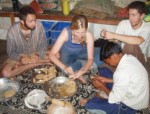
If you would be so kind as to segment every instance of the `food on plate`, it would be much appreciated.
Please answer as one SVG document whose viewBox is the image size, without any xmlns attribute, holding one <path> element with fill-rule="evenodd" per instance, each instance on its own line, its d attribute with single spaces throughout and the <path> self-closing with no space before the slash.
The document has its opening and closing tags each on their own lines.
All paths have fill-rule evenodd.
<svg viewBox="0 0 150 114">
<path fill-rule="evenodd" d="M 44 78 L 45 75 L 43 74 L 37 74 L 35 78 L 40 80 Z"/>
<path fill-rule="evenodd" d="M 51 66 L 47 71 L 47 73 L 49 76 L 56 75 L 57 71 L 55 67 L 53 66 Z"/>
<path fill-rule="evenodd" d="M 15 95 L 16 93 L 16 91 L 12 89 L 10 90 L 8 90 L 4 92 L 4 98 L 9 98 Z"/>
<path fill-rule="evenodd" d="M 47 9 L 52 9 L 57 7 L 57 4 L 55 3 L 49 3 L 45 4 L 42 4 L 41 7 Z"/>
<path fill-rule="evenodd" d="M 56 90 L 59 95 L 59 96 L 63 97 L 67 96 L 66 97 L 74 94 L 75 93 L 77 88 L 76 89 L 76 85 L 75 81 L 71 80 L 67 80 L 65 83 L 60 86 L 59 84 L 56 88 Z"/>
<path fill-rule="evenodd" d="M 44 68 L 38 69 L 44 72 L 43 74 L 36 74 L 34 78 L 33 77 L 33 82 L 36 83 L 44 83 L 49 80 L 55 77 L 56 77 L 57 73 L 57 71 L 55 67 L 56 66 L 52 66 L 49 68 Z"/>
<path fill-rule="evenodd" d="M 43 71 L 46 75 L 47 73 L 48 68 L 42 68 L 39 70 Z"/>
</svg>

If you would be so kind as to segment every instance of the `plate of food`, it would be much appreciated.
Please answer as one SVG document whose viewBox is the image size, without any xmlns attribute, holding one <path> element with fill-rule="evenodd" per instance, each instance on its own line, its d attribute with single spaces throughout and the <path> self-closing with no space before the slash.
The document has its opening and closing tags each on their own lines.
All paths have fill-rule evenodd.
<svg viewBox="0 0 150 114">
<path fill-rule="evenodd" d="M 55 3 L 50 2 L 52 3 L 45 3 L 41 4 L 41 7 L 44 9 L 48 9 L 46 10 L 50 9 L 53 9 L 57 7 L 57 4 Z"/>
<path fill-rule="evenodd" d="M 33 83 L 42 84 L 48 81 L 57 76 L 57 71 L 56 66 L 51 65 L 50 67 L 35 68 L 34 71 L 33 80 L 32 78 Z"/>
<path fill-rule="evenodd" d="M 19 90 L 19 83 L 17 81 L 8 79 L 6 78 L 0 78 L 0 101 L 5 101 L 10 99 L 16 95 Z"/>
<path fill-rule="evenodd" d="M 78 92 L 78 87 L 79 87 L 78 83 L 74 80 L 72 80 L 68 78 L 63 76 L 58 76 L 60 77 L 56 77 L 51 80 L 49 80 L 46 84 L 46 91 L 49 96 L 53 98 L 61 99 L 65 99 L 70 97 L 74 95 L 74 94 Z"/>
</svg>

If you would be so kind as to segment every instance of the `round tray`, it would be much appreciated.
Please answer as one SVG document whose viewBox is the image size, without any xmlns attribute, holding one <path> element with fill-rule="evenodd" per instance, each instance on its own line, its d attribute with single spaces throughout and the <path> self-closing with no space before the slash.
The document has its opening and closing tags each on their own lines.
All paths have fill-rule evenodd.
<svg viewBox="0 0 150 114">
<path fill-rule="evenodd" d="M 5 101 L 10 99 L 15 96 L 19 89 L 19 83 L 16 81 L 5 78 L 1 78 L 0 81 L 0 101 Z"/>
<path fill-rule="evenodd" d="M 66 99 L 72 96 L 78 92 L 79 88 L 78 82 L 77 82 L 74 80 L 72 80 L 68 78 L 63 76 L 58 76 L 60 77 L 56 77 L 51 80 L 49 80 L 46 84 L 45 90 L 50 97 L 60 99 Z"/>
<path fill-rule="evenodd" d="M 47 82 L 49 80 L 50 80 L 58 75 L 58 70 L 56 66 L 52 65 L 49 66 L 37 68 L 34 68 L 33 73 L 33 75 L 32 82 L 36 84 L 43 84 Z"/>
<path fill-rule="evenodd" d="M 55 3 L 45 3 L 41 4 L 41 7 L 44 9 L 48 10 L 57 8 L 57 4 Z"/>
<path fill-rule="evenodd" d="M 47 98 L 49 98 L 45 91 L 39 89 L 35 89 L 33 90 L 29 93 L 28 94 L 25 98 L 24 101 L 26 106 L 31 109 L 42 109 L 42 108 L 47 102 Z"/>
</svg>

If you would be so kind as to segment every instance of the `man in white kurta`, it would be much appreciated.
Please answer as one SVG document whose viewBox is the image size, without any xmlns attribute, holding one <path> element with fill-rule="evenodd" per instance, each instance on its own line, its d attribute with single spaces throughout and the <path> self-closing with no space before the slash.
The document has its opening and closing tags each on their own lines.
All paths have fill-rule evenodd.
<svg viewBox="0 0 150 114">
<path fill-rule="evenodd" d="M 99 97 L 95 97 L 90 100 L 86 102 L 85 106 L 89 111 L 93 111 L 94 110 L 96 114 L 98 114 L 97 111 L 100 110 L 106 113 L 107 114 L 135 114 L 137 110 L 143 109 L 148 107 L 149 101 L 149 87 L 148 74 L 145 68 L 139 61 L 137 58 L 131 55 L 123 54 L 122 51 L 121 46 L 113 42 L 109 42 L 104 46 L 102 47 L 101 52 L 101 59 L 105 61 L 108 64 L 117 68 L 113 75 L 113 79 L 104 77 L 102 76 L 94 77 L 98 80 L 104 83 L 113 83 L 113 86 L 109 93 L 108 99 L 103 99 Z M 94 85 L 98 85 L 96 82 Z"/>
<path fill-rule="evenodd" d="M 149 99 L 149 89 L 148 78 L 148 74 L 146 70 L 143 66 L 135 57 L 131 55 L 126 55 L 125 53 L 121 59 L 117 67 L 115 73 L 114 71 L 113 80 L 113 87 L 109 95 L 108 101 L 110 102 L 108 103 L 117 103 L 122 102 L 128 106 L 134 109 L 138 110 L 143 109 L 148 107 Z"/>
</svg>

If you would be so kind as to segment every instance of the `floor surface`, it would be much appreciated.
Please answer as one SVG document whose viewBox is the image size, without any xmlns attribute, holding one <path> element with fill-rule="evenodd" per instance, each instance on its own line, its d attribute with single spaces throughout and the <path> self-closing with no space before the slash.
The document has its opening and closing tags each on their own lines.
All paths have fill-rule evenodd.
<svg viewBox="0 0 150 114">
<path fill-rule="evenodd" d="M 0 70 L 1 70 L 4 62 L 7 58 L 6 49 L 6 41 L 4 40 L 0 40 Z M 149 74 L 149 77 L 150 77 L 150 56 L 149 58 L 148 56 L 147 61 L 145 65 L 146 68 Z M 150 78 L 149 78 L 149 82 L 150 82 Z M 150 110 L 150 105 L 149 108 Z"/>
</svg>

